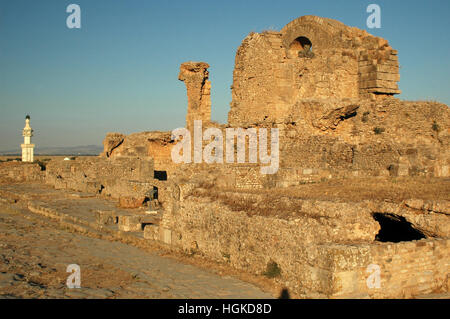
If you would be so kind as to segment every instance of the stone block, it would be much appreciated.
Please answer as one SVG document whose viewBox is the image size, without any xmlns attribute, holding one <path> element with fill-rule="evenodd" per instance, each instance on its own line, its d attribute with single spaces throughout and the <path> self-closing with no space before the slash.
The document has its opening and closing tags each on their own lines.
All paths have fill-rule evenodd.
<svg viewBox="0 0 450 319">
<path fill-rule="evenodd" d="M 161 219 L 161 215 L 139 214 L 129 215 L 119 216 L 119 230 L 128 232 L 131 231 L 143 231 L 146 226 L 150 225 L 159 224 Z"/>
<path fill-rule="evenodd" d="M 124 216 L 120 216 L 118 226 L 119 230 L 126 232 L 135 232 L 142 231 L 142 223 L 140 217 L 141 216 L 130 215 L 126 215 Z"/>
<path fill-rule="evenodd" d="M 386 60 L 380 65 L 386 65 L 390 66 L 399 67 L 399 62 L 396 60 Z"/>
<path fill-rule="evenodd" d="M 392 61 L 398 61 L 398 56 L 396 55 L 391 54 L 389 57 L 389 60 Z"/>
<path fill-rule="evenodd" d="M 367 89 L 367 92 L 372 93 L 376 93 L 393 94 L 401 94 L 401 90 L 397 89 L 381 88 L 370 88 L 372 89 Z"/>
<path fill-rule="evenodd" d="M 63 181 L 65 180 L 59 179 L 57 178 L 55 181 L 54 187 L 58 190 L 59 189 L 66 189 L 67 187 L 67 182 Z"/>
<path fill-rule="evenodd" d="M 97 210 L 95 213 L 96 215 L 96 222 L 99 224 L 104 225 L 108 225 L 117 224 L 118 222 L 118 217 L 117 212 L 112 210 L 110 211 Z"/>
<path fill-rule="evenodd" d="M 398 176 L 408 176 L 409 174 L 409 169 L 408 165 L 404 164 L 399 164 L 398 169 Z"/>
<path fill-rule="evenodd" d="M 124 208 L 137 208 L 142 207 L 144 202 L 146 198 L 142 196 L 140 197 L 122 196 L 119 199 L 119 207 Z"/>
<path fill-rule="evenodd" d="M 358 275 L 356 271 L 342 271 L 334 273 L 333 288 L 333 295 L 336 296 L 342 295 L 353 294 L 358 291 Z"/>
<path fill-rule="evenodd" d="M 438 177 L 449 177 L 450 175 L 450 170 L 448 165 L 436 165 L 434 168 L 434 175 Z"/>
<path fill-rule="evenodd" d="M 161 231 L 161 241 L 166 244 L 171 245 L 172 243 L 172 231 L 170 229 L 162 228 Z"/>
<path fill-rule="evenodd" d="M 90 181 L 86 183 L 86 192 L 91 193 L 100 193 L 102 186 L 100 182 L 92 181 Z"/>
<path fill-rule="evenodd" d="M 364 80 L 360 82 L 360 87 L 363 88 L 381 88 L 394 89 L 398 89 L 398 85 L 395 81 L 375 80 Z"/>
<path fill-rule="evenodd" d="M 363 65 L 359 64 L 359 68 L 358 72 L 361 74 L 363 74 L 372 72 L 376 72 L 379 66 L 371 65 Z"/>
<path fill-rule="evenodd" d="M 377 65 L 375 68 L 377 72 L 392 73 L 397 74 L 399 71 L 399 67 L 394 65 L 380 64 L 382 65 Z"/>
<path fill-rule="evenodd" d="M 146 225 L 145 224 L 144 231 L 144 235 L 143 235 L 145 239 L 154 240 L 159 240 L 159 236 L 160 232 L 159 227 L 158 225 L 150 224 Z"/>
</svg>

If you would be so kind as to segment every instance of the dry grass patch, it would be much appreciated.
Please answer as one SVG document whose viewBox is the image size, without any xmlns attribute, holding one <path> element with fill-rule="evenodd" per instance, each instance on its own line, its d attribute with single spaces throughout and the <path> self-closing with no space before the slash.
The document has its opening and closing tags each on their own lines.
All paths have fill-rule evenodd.
<svg viewBox="0 0 450 319">
<path fill-rule="evenodd" d="M 396 202 L 400 203 L 406 199 L 417 198 L 427 200 L 450 200 L 450 178 L 437 178 L 403 177 L 401 178 L 373 178 L 343 179 L 329 180 L 312 184 L 307 184 L 284 188 L 262 189 L 253 190 L 219 189 L 209 185 L 205 188 L 198 188 L 192 191 L 190 196 L 207 198 L 213 201 L 219 202 L 228 207 L 233 211 L 244 211 L 250 216 L 254 215 L 265 216 L 276 216 L 280 218 L 287 218 L 301 215 L 313 218 L 320 218 L 324 216 L 311 216 L 301 210 L 301 200 L 314 200 L 340 202 L 357 202 L 367 200 Z"/>
</svg>

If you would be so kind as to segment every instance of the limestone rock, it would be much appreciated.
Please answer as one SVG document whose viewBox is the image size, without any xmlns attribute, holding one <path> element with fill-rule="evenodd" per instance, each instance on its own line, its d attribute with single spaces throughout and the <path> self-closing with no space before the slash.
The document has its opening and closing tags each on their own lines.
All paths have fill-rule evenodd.
<svg viewBox="0 0 450 319">
<path fill-rule="evenodd" d="M 200 120 L 205 124 L 211 123 L 211 101 L 210 94 L 211 84 L 209 80 L 209 71 L 208 73 L 209 64 L 202 62 L 185 62 L 180 67 L 180 72 L 178 78 L 179 80 L 184 82 L 187 90 L 188 104 L 188 110 L 186 120 L 188 129 L 193 125 L 193 120 Z"/>
<path fill-rule="evenodd" d="M 129 196 L 121 196 L 119 199 L 119 207 L 124 208 L 137 208 L 142 207 L 143 204 L 145 200 L 145 197 L 137 197 L 137 198 Z"/>
<path fill-rule="evenodd" d="M 432 200 L 425 201 L 421 199 L 409 199 L 405 201 L 405 205 L 408 207 L 415 209 L 435 212 L 450 215 L 450 201 L 442 200 L 436 200 L 432 201 Z"/>
<path fill-rule="evenodd" d="M 170 132 L 161 132 L 156 131 L 152 132 L 145 132 L 135 133 L 125 136 L 122 143 L 116 147 L 110 155 L 111 158 L 126 157 L 138 157 L 142 158 L 150 156 L 155 157 L 162 156 L 166 159 L 170 159 L 170 145 L 172 142 Z M 167 151 L 161 154 L 162 149 L 167 145 L 169 146 Z"/>
<path fill-rule="evenodd" d="M 117 224 L 118 220 L 117 212 L 113 211 L 110 211 L 98 210 L 94 213 L 96 213 L 96 222 L 101 225 L 108 225 Z"/>
<path fill-rule="evenodd" d="M 324 131 L 328 129 L 335 129 L 339 123 L 341 121 L 351 116 L 356 115 L 356 112 L 360 105 L 351 104 L 346 106 L 339 107 L 339 106 L 333 109 L 318 119 L 313 122 L 314 126 Z"/>
<path fill-rule="evenodd" d="M 123 143 L 125 137 L 123 134 L 119 133 L 108 133 L 105 138 L 103 142 L 104 150 L 101 156 L 108 157 L 110 157 L 114 149 L 115 149 Z"/>
</svg>

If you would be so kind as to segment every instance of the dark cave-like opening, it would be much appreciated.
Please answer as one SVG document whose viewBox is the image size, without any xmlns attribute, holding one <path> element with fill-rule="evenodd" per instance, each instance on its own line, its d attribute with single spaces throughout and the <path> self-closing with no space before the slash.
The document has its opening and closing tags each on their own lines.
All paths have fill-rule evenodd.
<svg viewBox="0 0 450 319">
<path fill-rule="evenodd" d="M 397 242 L 419 240 L 427 237 L 420 231 L 413 227 L 413 225 L 404 218 L 404 217 L 389 213 L 378 213 L 373 213 L 373 218 L 380 224 L 381 228 L 379 232 L 375 238 L 376 241 L 385 242 Z"/>
<path fill-rule="evenodd" d="M 156 171 L 155 169 L 154 174 L 154 178 L 162 181 L 167 181 L 167 172 L 165 171 Z"/>
</svg>

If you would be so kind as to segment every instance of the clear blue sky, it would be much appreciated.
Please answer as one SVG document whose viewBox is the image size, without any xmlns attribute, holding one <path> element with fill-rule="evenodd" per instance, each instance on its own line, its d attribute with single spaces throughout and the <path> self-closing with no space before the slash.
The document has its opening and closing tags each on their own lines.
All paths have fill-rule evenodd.
<svg viewBox="0 0 450 319">
<path fill-rule="evenodd" d="M 278 30 L 295 18 L 305 15 L 315 15 L 336 19 L 348 25 L 366 29 L 372 34 L 386 38 L 400 52 L 402 100 L 431 99 L 450 104 L 450 18 L 450 0 L 410 1 L 317 0 L 313 1 L 292 0 L 229 0 L 225 1 L 169 0 L 35 0 L 0 0 L 0 150 L 20 150 L 21 136 L 25 115 L 30 113 L 36 134 L 34 140 L 39 146 L 69 146 L 93 144 L 100 145 L 106 132 L 128 133 L 155 130 L 169 130 L 184 126 L 187 102 L 184 84 L 177 80 L 180 62 L 193 60 L 209 62 L 212 85 L 212 119 L 225 124 L 231 98 L 230 88 L 236 49 L 249 32 L 272 28 Z M 380 4 L 382 11 L 382 29 L 367 29 L 365 22 L 367 18 L 366 7 L 371 3 Z M 81 6 L 82 29 L 67 29 L 66 24 L 66 8 L 71 2 Z"/>
</svg>

